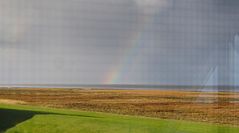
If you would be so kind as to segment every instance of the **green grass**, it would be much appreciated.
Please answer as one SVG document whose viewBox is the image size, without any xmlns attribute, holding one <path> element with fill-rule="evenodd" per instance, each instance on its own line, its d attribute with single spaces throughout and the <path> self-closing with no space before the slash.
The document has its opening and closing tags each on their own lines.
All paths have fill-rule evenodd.
<svg viewBox="0 0 239 133">
<path fill-rule="evenodd" d="M 117 115 L 104 113 L 99 113 L 78 111 L 62 109 L 53 109 L 40 107 L 36 107 L 15 105 L 0 105 L 0 132 L 13 133 L 239 133 L 239 128 L 212 124 L 191 122 L 171 120 L 165 120 L 148 118 Z"/>
</svg>

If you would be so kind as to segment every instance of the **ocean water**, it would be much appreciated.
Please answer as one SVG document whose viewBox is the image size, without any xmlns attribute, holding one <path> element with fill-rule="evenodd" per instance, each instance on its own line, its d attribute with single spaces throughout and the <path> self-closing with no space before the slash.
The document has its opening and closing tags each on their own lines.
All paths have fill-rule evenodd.
<svg viewBox="0 0 239 133">
<path fill-rule="evenodd" d="M 197 85 L 199 86 L 183 85 L 137 85 L 129 84 L 131 85 L 121 84 L 79 84 L 80 85 L 74 84 L 13 84 L 9 85 L 3 84 L 5 85 L 0 85 L 3 88 L 66 88 L 73 89 L 71 88 L 78 89 L 126 89 L 153 90 L 172 90 L 191 91 L 196 91 L 220 92 L 239 92 L 239 86 L 203 86 Z"/>
</svg>

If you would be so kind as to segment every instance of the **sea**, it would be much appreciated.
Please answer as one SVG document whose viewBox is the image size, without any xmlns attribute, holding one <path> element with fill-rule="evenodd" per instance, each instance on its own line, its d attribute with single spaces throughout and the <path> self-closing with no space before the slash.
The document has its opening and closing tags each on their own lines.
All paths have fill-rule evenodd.
<svg viewBox="0 0 239 133">
<path fill-rule="evenodd" d="M 201 91 L 210 92 L 239 92 L 239 86 L 225 86 L 221 85 L 215 86 L 208 86 L 198 85 L 194 86 L 190 85 L 151 85 L 131 84 L 0 84 L 0 88 L 44 88 L 57 88 L 76 89 L 123 89 L 128 90 L 126 89 L 139 90 L 172 90 L 191 91 L 198 91 L 203 92 Z"/>
</svg>

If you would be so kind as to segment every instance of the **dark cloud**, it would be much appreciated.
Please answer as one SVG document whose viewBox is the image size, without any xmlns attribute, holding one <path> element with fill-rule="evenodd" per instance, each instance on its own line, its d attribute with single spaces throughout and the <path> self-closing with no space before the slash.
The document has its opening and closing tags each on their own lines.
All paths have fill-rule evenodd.
<svg viewBox="0 0 239 133">
<path fill-rule="evenodd" d="M 223 63 L 226 59 L 223 54 L 228 45 L 234 42 L 234 39 L 239 30 L 238 18 L 239 11 L 238 7 L 239 3 L 237 0 L 120 0 L 122 1 L 108 0 L 101 1 L 95 0 L 53 0 L 49 1 L 45 0 L 38 1 L 26 0 L 23 1 L 13 0 L 6 1 L 0 0 L 0 21 L 0 79 L 2 83 L 75 83 L 79 84 L 84 83 L 103 83 L 104 79 L 110 73 L 112 69 L 120 67 L 118 74 L 119 76 L 117 83 L 137 83 L 141 84 L 145 83 L 156 84 L 201 84 L 207 75 L 209 70 L 213 67 Z M 133 42 L 135 47 L 128 51 Z M 227 65 L 222 67 L 223 69 L 227 69 Z M 138 39 L 135 35 L 139 35 Z"/>
</svg>

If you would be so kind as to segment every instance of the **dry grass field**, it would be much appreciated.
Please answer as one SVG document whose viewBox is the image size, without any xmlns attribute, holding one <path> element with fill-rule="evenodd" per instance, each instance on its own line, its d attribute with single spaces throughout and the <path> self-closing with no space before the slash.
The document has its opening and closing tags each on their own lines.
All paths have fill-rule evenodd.
<svg viewBox="0 0 239 133">
<path fill-rule="evenodd" d="M 59 108 L 67 108 L 91 111 L 107 112 L 120 114 L 144 116 L 161 118 L 168 119 L 187 120 L 222 124 L 239 125 L 239 93 L 221 92 L 201 92 L 179 91 L 155 90 L 108 90 L 86 89 L 0 89 L 0 103 L 17 104 L 38 105 Z"/>
</svg>

